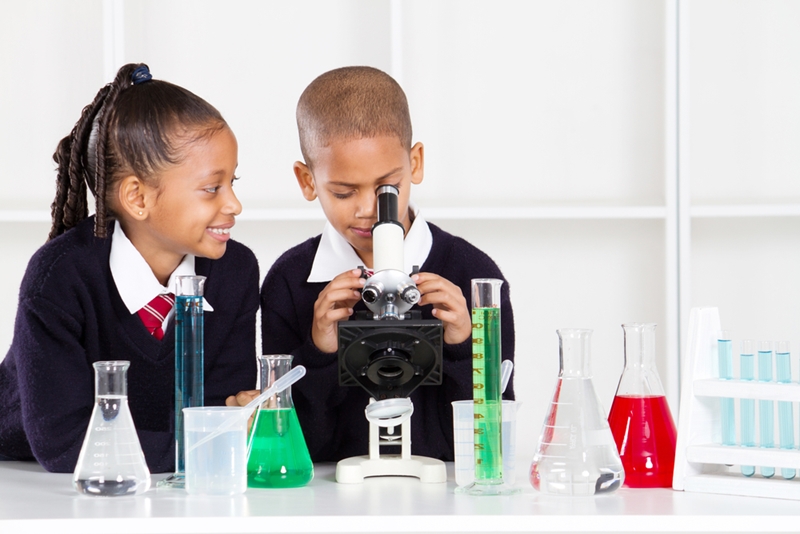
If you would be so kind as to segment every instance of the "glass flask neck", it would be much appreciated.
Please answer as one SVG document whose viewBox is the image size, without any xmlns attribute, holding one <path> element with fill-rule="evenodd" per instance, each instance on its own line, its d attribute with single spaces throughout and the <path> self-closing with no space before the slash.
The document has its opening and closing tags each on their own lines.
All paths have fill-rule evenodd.
<svg viewBox="0 0 800 534">
<path fill-rule="evenodd" d="M 260 376 L 261 391 L 263 392 L 291 370 L 293 356 L 289 355 L 263 355 L 259 356 Z M 264 408 L 293 408 L 293 403 L 290 386 L 282 391 L 277 393 L 266 400 L 262 406 Z"/>
<path fill-rule="evenodd" d="M 96 397 L 105 396 L 127 396 L 127 383 L 126 374 L 130 364 L 130 361 L 100 361 L 93 364 L 95 371 L 95 393 Z"/>
<path fill-rule="evenodd" d="M 559 338 L 560 376 L 566 377 L 591 378 L 589 362 L 590 352 L 590 341 L 592 330 L 584 329 L 561 329 L 557 331 Z"/>
<path fill-rule="evenodd" d="M 625 366 L 618 386 L 617 395 L 664 396 L 664 391 L 657 370 L 655 362 L 655 333 L 656 323 L 629 323 L 622 325 L 624 333 L 624 354 Z"/>
</svg>

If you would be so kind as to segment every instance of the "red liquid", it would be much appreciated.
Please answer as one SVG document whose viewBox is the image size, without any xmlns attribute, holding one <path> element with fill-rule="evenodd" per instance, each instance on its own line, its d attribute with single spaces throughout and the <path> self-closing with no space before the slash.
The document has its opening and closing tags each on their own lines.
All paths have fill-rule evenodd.
<svg viewBox="0 0 800 534">
<path fill-rule="evenodd" d="M 609 418 L 609 424 L 619 452 L 625 472 L 624 486 L 636 488 L 672 487 L 672 483 L 677 432 L 665 396 L 616 396 L 611 407 Z"/>
</svg>

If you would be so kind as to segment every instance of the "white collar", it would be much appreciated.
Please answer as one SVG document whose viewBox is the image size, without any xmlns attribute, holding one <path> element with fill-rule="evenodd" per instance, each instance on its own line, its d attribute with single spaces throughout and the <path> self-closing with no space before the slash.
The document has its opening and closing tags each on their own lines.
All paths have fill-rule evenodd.
<svg viewBox="0 0 800 534">
<path fill-rule="evenodd" d="M 347 240 L 334 229 L 330 222 L 326 222 L 307 282 L 328 282 L 340 274 L 364 264 Z M 414 265 L 421 267 L 427 258 L 432 246 L 432 236 L 429 226 L 416 207 L 409 205 L 411 210 L 415 217 L 413 222 L 404 239 L 404 269 L 406 273 L 411 274 Z"/>
<path fill-rule="evenodd" d="M 180 275 L 195 275 L 195 259 L 193 255 L 187 254 L 170 276 L 166 287 L 161 285 L 153 273 L 146 261 L 125 234 L 117 220 L 112 237 L 109 265 L 117 289 L 125 305 L 132 314 L 136 313 L 153 299 L 156 295 L 169 293 L 174 291 L 176 277 Z M 204 312 L 213 310 L 204 298 Z"/>
</svg>

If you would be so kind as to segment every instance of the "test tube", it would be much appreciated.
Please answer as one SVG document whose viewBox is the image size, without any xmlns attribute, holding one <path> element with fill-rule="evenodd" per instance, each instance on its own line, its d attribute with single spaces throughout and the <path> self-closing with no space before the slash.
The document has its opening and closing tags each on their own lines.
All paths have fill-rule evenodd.
<svg viewBox="0 0 800 534">
<path fill-rule="evenodd" d="M 755 447 L 755 399 L 740 399 L 741 436 L 740 436 L 742 447 Z M 753 340 L 744 340 L 741 342 L 740 361 L 740 376 L 741 380 L 753 381 L 755 377 L 754 372 L 754 363 Z M 755 466 L 742 465 L 741 470 L 742 474 L 749 477 L 755 473 Z"/>
<path fill-rule="evenodd" d="M 760 447 L 765 448 L 774 448 L 774 401 L 770 400 L 759 400 L 759 421 Z M 758 381 L 763 382 L 771 382 L 773 379 L 773 355 L 771 342 L 767 341 L 760 341 L 758 349 Z M 775 475 L 775 468 L 762 466 L 760 469 L 762 476 L 769 478 Z"/>
<path fill-rule="evenodd" d="M 718 337 L 719 378 L 727 380 L 733 379 L 733 368 L 732 345 L 731 337 L 728 331 L 720 331 Z M 734 398 L 721 398 L 721 441 L 723 445 L 733 446 L 736 444 L 735 437 L 735 423 Z"/>
<path fill-rule="evenodd" d="M 786 401 L 779 401 L 778 405 L 780 448 L 785 449 L 794 449 L 793 406 L 792 402 Z M 775 357 L 776 359 L 776 380 L 780 383 L 791 383 L 791 371 L 789 341 L 781 341 L 776 343 Z M 790 479 L 794 478 L 796 473 L 795 469 L 785 468 L 781 468 L 781 475 L 786 479 Z"/>
</svg>

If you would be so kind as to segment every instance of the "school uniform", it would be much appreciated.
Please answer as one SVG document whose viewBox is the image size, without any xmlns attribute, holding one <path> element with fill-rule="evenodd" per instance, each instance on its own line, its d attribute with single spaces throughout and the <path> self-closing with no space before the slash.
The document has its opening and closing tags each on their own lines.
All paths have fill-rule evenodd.
<svg viewBox="0 0 800 534">
<path fill-rule="evenodd" d="M 150 472 L 169 472 L 175 469 L 174 403 L 175 335 L 171 313 L 164 318 L 164 337 L 160 340 L 148 332 L 136 312 L 157 294 L 170 292 L 157 279 L 116 222 L 108 239 L 93 236 L 94 216 L 41 247 L 30 260 L 22 282 L 12 344 L 0 367 L 0 455 L 16 459 L 36 459 L 51 472 L 70 472 L 74 470 L 94 404 L 94 362 L 108 360 L 130 360 L 127 378 L 130 410 Z M 177 274 L 205 275 L 204 339 L 205 405 L 223 405 L 227 396 L 254 388 L 256 382 L 255 321 L 258 304 L 258 264 L 252 252 L 240 243 L 229 241 L 225 255 L 216 261 L 187 255 L 172 276 L 168 288 Z"/>
<path fill-rule="evenodd" d="M 303 364 L 307 370 L 305 377 L 292 386 L 293 400 L 313 461 L 337 461 L 347 457 L 368 454 L 368 423 L 364 414 L 370 395 L 360 387 L 340 387 L 338 383 L 338 353 L 322 353 L 310 339 L 314 305 L 320 293 L 333 277 L 364 264 L 347 241 L 327 222 L 322 234 L 308 240 L 287 251 L 272 266 L 263 283 L 261 294 L 263 354 L 285 353 L 294 355 L 293 365 Z M 421 386 L 411 394 L 415 412 L 411 419 L 411 453 L 450 461 L 454 460 L 453 443 L 452 401 L 472 398 L 473 369 L 471 337 L 462 343 L 443 346 L 443 380 L 441 386 Z M 472 278 L 503 278 L 501 271 L 487 255 L 463 239 L 456 237 L 429 223 L 418 212 L 404 240 L 404 270 L 410 274 L 414 265 L 419 265 L 421 272 L 435 273 L 460 287 L 470 308 Z M 514 337 L 513 314 L 507 281 L 502 287 L 501 318 L 503 359 L 514 359 Z M 420 307 L 423 319 L 432 319 L 432 305 Z M 509 386 L 504 398 L 514 399 L 513 387 Z M 362 301 L 354 309 L 367 309 Z"/>
</svg>

